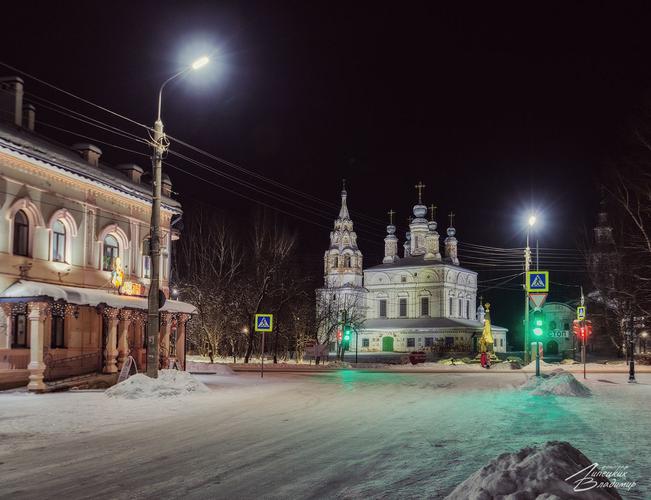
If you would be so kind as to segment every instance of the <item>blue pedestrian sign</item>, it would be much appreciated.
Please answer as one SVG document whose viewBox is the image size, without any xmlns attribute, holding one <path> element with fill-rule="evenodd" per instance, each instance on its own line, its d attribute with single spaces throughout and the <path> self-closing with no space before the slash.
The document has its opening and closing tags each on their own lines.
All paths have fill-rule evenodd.
<svg viewBox="0 0 651 500">
<path fill-rule="evenodd" d="M 255 314 L 255 331 L 260 332 L 271 332 L 273 328 L 273 314 Z"/>
<path fill-rule="evenodd" d="M 548 271 L 528 271 L 526 277 L 526 284 L 528 292 L 549 292 L 549 275 Z"/>
</svg>

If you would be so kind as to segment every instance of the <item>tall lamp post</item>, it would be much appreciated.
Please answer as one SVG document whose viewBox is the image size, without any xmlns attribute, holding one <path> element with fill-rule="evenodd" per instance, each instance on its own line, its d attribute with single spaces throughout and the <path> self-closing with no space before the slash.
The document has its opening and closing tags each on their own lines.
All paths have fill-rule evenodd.
<svg viewBox="0 0 651 500">
<path fill-rule="evenodd" d="M 529 361 L 529 294 L 527 290 L 527 273 L 530 269 L 531 261 L 531 251 L 529 242 L 530 238 L 530 232 L 536 222 L 536 215 L 530 215 L 527 222 L 526 245 L 524 252 L 525 265 L 524 288 L 524 296 L 525 300 L 524 304 L 525 308 L 524 325 L 524 352 L 523 356 L 525 366 Z"/>
<path fill-rule="evenodd" d="M 163 82 L 159 90 L 158 99 L 157 119 L 154 124 L 152 166 L 152 207 L 150 229 L 150 243 L 151 277 L 148 298 L 147 347 L 147 375 L 152 378 L 157 378 L 159 359 L 159 310 L 161 306 L 160 287 L 160 226 L 162 158 L 169 145 L 168 141 L 163 131 L 163 124 L 161 118 L 162 96 L 164 87 L 173 80 L 194 70 L 200 69 L 211 61 L 205 56 L 198 59 L 189 66 L 183 69 Z"/>
</svg>

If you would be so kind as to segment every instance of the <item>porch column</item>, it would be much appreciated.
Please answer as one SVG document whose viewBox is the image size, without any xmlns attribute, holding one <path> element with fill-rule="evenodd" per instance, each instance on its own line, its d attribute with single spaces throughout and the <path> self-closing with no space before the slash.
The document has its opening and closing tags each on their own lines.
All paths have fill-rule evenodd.
<svg viewBox="0 0 651 500">
<path fill-rule="evenodd" d="M 11 304 L 7 303 L 0 303 L 0 349 L 10 349 L 11 345 L 12 331 L 11 332 L 12 325 Z"/>
<path fill-rule="evenodd" d="M 118 311 L 120 310 L 112 308 L 106 308 L 104 312 L 105 317 L 108 322 L 108 335 L 106 347 L 104 353 L 104 364 L 103 373 L 116 373 L 118 370 L 116 365 L 117 349 Z"/>
<path fill-rule="evenodd" d="M 177 317 L 177 332 L 176 347 L 177 359 L 182 365 L 184 370 L 187 370 L 185 363 L 185 350 L 186 328 L 186 323 L 189 319 L 189 315 L 181 313 Z"/>
<path fill-rule="evenodd" d="M 35 392 L 44 392 L 46 388 L 44 381 L 44 375 L 45 365 L 43 361 L 44 339 L 44 326 L 47 310 L 47 303 L 29 303 L 29 310 L 30 352 L 30 362 L 28 366 L 29 376 L 28 390 Z"/>
<path fill-rule="evenodd" d="M 166 312 L 161 312 L 160 335 L 160 349 L 162 356 L 165 361 L 165 365 L 161 368 L 166 370 L 167 366 L 167 361 L 170 355 L 169 348 L 170 337 L 171 323 L 172 319 L 170 314 Z"/>
<path fill-rule="evenodd" d="M 121 310 L 118 316 L 119 321 L 118 330 L 117 348 L 118 350 L 117 369 L 121 370 L 129 354 L 128 334 L 128 330 L 132 320 L 131 310 Z"/>
</svg>

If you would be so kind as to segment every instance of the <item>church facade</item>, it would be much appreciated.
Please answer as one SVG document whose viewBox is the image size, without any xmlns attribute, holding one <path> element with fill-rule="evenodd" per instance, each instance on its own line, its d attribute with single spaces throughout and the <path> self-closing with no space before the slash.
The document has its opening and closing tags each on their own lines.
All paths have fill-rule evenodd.
<svg viewBox="0 0 651 500">
<path fill-rule="evenodd" d="M 413 208 L 413 214 L 403 246 L 403 256 L 398 255 L 398 239 L 393 221 L 393 211 L 388 212 L 391 218 L 385 239 L 385 253 L 382 263 L 363 269 L 362 256 L 347 205 L 347 191 L 342 189 L 340 212 L 330 236 L 330 245 L 324 256 L 324 287 L 317 292 L 321 309 L 331 303 L 338 323 L 345 317 L 354 325 L 355 335 L 351 341 L 350 350 L 362 352 L 408 352 L 420 350 L 457 351 L 475 351 L 483 329 L 484 311 L 482 306 L 477 307 L 477 273 L 460 265 L 458 258 L 456 232 L 451 222 L 441 245 L 433 206 L 429 213 L 421 198 L 423 183 L 418 183 L 419 201 Z M 506 329 L 492 325 L 495 352 L 506 352 Z"/>
</svg>

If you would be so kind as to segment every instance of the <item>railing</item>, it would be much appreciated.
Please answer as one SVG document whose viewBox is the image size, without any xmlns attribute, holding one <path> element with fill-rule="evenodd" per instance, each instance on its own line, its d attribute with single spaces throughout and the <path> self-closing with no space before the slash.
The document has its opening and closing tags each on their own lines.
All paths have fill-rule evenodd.
<svg viewBox="0 0 651 500">
<path fill-rule="evenodd" d="M 30 349 L 0 349 L 0 369 L 26 369 L 30 361 Z"/>
<path fill-rule="evenodd" d="M 46 366 L 44 374 L 44 381 L 50 381 L 98 372 L 101 354 L 100 351 L 62 358 L 54 358 L 50 353 L 46 356 L 44 361 Z"/>
</svg>

